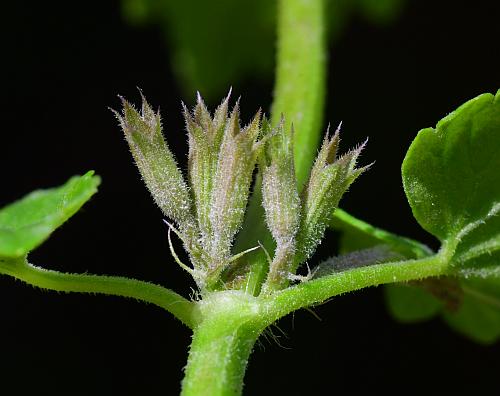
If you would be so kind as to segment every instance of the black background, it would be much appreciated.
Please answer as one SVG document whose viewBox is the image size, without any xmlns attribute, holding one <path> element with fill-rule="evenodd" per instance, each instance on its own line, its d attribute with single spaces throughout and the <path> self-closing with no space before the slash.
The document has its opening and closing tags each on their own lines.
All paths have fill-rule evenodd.
<svg viewBox="0 0 500 396">
<path fill-rule="evenodd" d="M 3 9 L 2 80 L 2 115 L 0 148 L 1 206 L 35 188 L 61 184 L 71 175 L 93 169 L 104 178 L 100 192 L 74 218 L 31 256 L 32 263 L 65 271 L 127 275 L 164 284 L 188 296 L 191 283 L 169 258 L 165 227 L 131 161 L 126 144 L 108 107 L 119 107 L 117 93 L 138 102 L 137 86 L 141 87 L 152 104 L 161 106 L 168 141 L 185 164 L 185 136 L 180 113 L 180 100 L 192 103 L 195 96 L 182 97 L 169 68 L 168 49 L 158 29 L 133 29 L 124 23 L 117 2 L 96 1 L 55 3 L 19 1 Z M 331 49 L 326 120 L 335 124 L 343 119 L 343 149 L 371 137 L 363 161 L 377 161 L 373 169 L 356 183 L 341 203 L 344 208 L 369 222 L 437 246 L 412 218 L 400 181 L 400 165 L 409 144 L 419 129 L 432 125 L 463 102 L 483 92 L 495 92 L 500 86 L 500 13 L 496 1 L 441 1 L 410 1 L 399 21 L 387 27 L 373 27 L 361 19 L 353 20 L 339 42 Z M 168 314 L 155 307 L 113 297 L 68 295 L 40 291 L 2 276 L 0 280 L 0 393 L 12 395 L 36 394 L 67 395 L 140 395 L 177 394 L 191 334 Z M 263 339 L 251 360 L 246 379 L 246 394 L 286 394 L 293 395 L 395 391 L 400 392 L 452 393 L 498 389 L 500 346 L 482 347 L 452 332 L 438 319 L 418 325 L 400 325 L 390 318 L 384 307 L 381 287 L 343 296 L 315 310 L 323 322 L 304 311 L 281 321 L 280 326 L 288 335 L 277 343 Z M 242 99 L 244 120 L 260 106 L 267 110 L 271 101 L 272 79 L 264 81 L 227 82 Z M 328 240 L 327 249 L 334 250 L 335 238 Z"/>
</svg>

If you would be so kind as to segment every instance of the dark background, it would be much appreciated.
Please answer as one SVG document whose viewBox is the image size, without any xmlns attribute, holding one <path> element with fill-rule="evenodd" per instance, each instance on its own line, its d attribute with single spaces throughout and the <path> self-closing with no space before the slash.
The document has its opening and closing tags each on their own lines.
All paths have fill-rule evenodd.
<svg viewBox="0 0 500 396">
<path fill-rule="evenodd" d="M 116 122 L 107 106 L 119 107 L 118 93 L 138 103 L 137 85 L 141 87 L 152 104 L 161 106 L 166 135 L 184 165 L 186 148 L 179 101 L 192 102 L 195 96 L 183 97 L 170 70 L 167 47 L 157 27 L 137 29 L 124 23 L 118 2 L 96 1 L 55 3 L 19 1 L 3 9 L 2 80 L 2 113 L 0 150 L 1 206 L 35 188 L 59 185 L 71 175 L 94 169 L 104 179 L 99 193 L 74 218 L 31 256 L 32 263 L 64 271 L 127 275 L 164 284 L 188 296 L 192 284 L 170 259 L 162 216 L 143 187 Z M 344 121 L 343 149 L 371 137 L 363 161 L 377 161 L 375 166 L 354 185 L 342 203 L 343 208 L 376 225 L 438 246 L 416 223 L 405 200 L 400 178 L 400 163 L 417 130 L 432 125 L 463 102 L 483 92 L 495 92 L 500 86 L 500 14 L 497 1 L 409 1 L 400 18 L 390 26 L 374 27 L 358 17 L 351 21 L 341 39 L 331 48 L 326 121 Z M 279 343 L 263 339 L 252 357 L 246 379 L 246 394 L 286 394 L 293 395 L 370 392 L 482 393 L 497 388 L 500 365 L 500 345 L 480 346 L 451 331 L 439 319 L 416 325 L 397 324 L 385 311 L 381 287 L 343 296 L 315 310 L 322 322 L 303 310 L 280 322 Z M 68 295 L 40 291 L 5 277 L 0 278 L 0 388 L 2 394 L 101 395 L 147 395 L 177 394 L 190 338 L 189 330 L 159 308 L 113 297 Z M 271 101 L 272 78 L 228 83 L 241 96 L 245 121 L 260 106 L 267 110 Z M 334 251 L 335 238 L 326 245 Z"/>
</svg>

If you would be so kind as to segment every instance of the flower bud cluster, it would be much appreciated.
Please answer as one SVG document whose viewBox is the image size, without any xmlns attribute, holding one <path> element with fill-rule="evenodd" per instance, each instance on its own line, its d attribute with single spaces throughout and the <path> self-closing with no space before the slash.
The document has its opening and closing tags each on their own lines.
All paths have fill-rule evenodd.
<svg viewBox="0 0 500 396">
<path fill-rule="evenodd" d="M 363 145 L 337 158 L 339 142 L 339 128 L 331 138 L 328 132 L 313 166 L 307 183 L 299 198 L 293 162 L 292 138 L 293 130 L 288 134 L 283 129 L 283 121 L 269 139 L 266 152 L 269 156 L 262 168 L 263 180 L 263 203 L 266 213 L 266 221 L 277 245 L 274 257 L 271 262 L 267 280 L 264 286 L 264 293 L 285 287 L 290 279 L 297 279 L 295 273 L 299 265 L 310 258 L 323 237 L 327 225 L 331 220 L 342 196 L 355 179 L 369 167 L 356 168 L 356 162 L 364 146 Z"/>
<path fill-rule="evenodd" d="M 143 98 L 140 112 L 123 98 L 123 112 L 116 114 L 138 168 L 155 201 L 167 217 L 175 222 L 178 229 L 169 224 L 169 242 L 174 259 L 192 275 L 202 291 L 219 288 L 223 271 L 247 251 L 232 256 L 233 241 L 243 222 L 254 170 L 258 161 L 262 178 L 262 201 L 267 225 L 276 243 L 274 257 L 269 259 L 269 272 L 263 287 L 264 293 L 285 288 L 290 279 L 297 279 L 296 271 L 299 265 L 310 258 L 319 243 L 340 199 L 350 185 L 367 167 L 355 168 L 363 145 L 338 158 L 339 130 L 332 137 L 327 133 L 303 191 L 299 194 L 295 173 L 293 151 L 293 128 L 285 130 L 283 121 L 273 130 L 265 119 L 262 123 L 259 111 L 247 127 L 240 128 L 239 103 L 229 112 L 229 95 L 211 116 L 199 94 L 196 105 L 191 112 L 184 105 L 184 114 L 189 144 L 187 183 L 163 137 L 160 117 Z M 173 248 L 170 237 L 172 230 L 180 237 L 189 256 L 192 266 L 183 265 Z"/>
<path fill-rule="evenodd" d="M 174 256 L 182 267 L 189 270 L 202 290 L 216 287 L 221 273 L 235 257 L 231 255 L 232 242 L 243 221 L 253 173 L 262 144 L 258 140 L 260 132 L 260 111 L 246 128 L 240 128 L 238 103 L 230 113 L 228 109 L 229 95 L 219 106 L 212 117 L 198 94 L 197 103 L 192 113 L 184 106 L 184 114 L 189 143 L 188 170 L 189 187 L 163 137 L 159 113 L 154 112 L 144 98 L 140 112 L 123 99 L 123 113 L 117 115 L 136 163 L 143 178 L 154 199 L 165 215 L 176 223 L 179 229 L 174 231 L 181 239 L 193 265 L 192 269 L 180 262 L 174 251 Z"/>
</svg>

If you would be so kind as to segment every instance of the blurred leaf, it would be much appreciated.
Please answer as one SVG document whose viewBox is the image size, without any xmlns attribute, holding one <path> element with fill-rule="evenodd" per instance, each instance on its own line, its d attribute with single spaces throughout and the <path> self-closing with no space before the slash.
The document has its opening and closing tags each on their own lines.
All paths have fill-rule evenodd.
<svg viewBox="0 0 500 396">
<path fill-rule="evenodd" d="M 450 307 L 446 296 L 435 297 L 428 289 L 417 284 L 413 285 L 400 284 L 386 285 L 385 290 L 386 302 L 390 313 L 399 321 L 409 323 L 424 321 L 441 314 L 443 318 L 453 329 L 477 342 L 488 344 L 496 341 L 500 336 L 500 280 L 496 278 L 482 279 L 476 278 L 474 279 L 459 279 L 458 284 L 461 297 L 458 305 Z M 445 280 L 454 278 L 439 278 Z M 442 294 L 442 289 L 437 291 Z"/>
<path fill-rule="evenodd" d="M 93 175 L 93 170 L 82 176 L 73 177 L 63 185 L 59 187 L 45 190 L 38 190 L 31 193 L 19 200 L 5 207 L 0 210 L 0 259 L 8 258 L 12 259 L 22 257 L 38 246 L 49 237 L 52 232 L 77 212 L 84 203 L 95 193 L 100 182 L 99 177 Z"/>
<path fill-rule="evenodd" d="M 175 73 L 180 81 L 180 85 L 189 96 L 195 91 L 200 91 L 209 102 L 217 100 L 226 93 L 229 87 L 246 79 L 252 81 L 272 76 L 274 69 L 276 6 L 277 0 L 221 0 L 215 1 L 193 0 L 122 0 L 122 9 L 125 19 L 133 25 L 157 24 L 161 27 L 170 51 L 172 65 Z M 386 24 L 394 20 L 402 10 L 405 0 L 338 0 L 327 2 L 327 19 L 331 41 L 338 38 L 352 16 L 358 12 L 365 16 L 371 23 Z"/>
<path fill-rule="evenodd" d="M 170 1 L 140 0 L 123 0 L 123 10 L 128 20 L 137 23 L 156 23 L 161 26 L 169 47 L 174 71 L 180 80 L 180 85 L 190 95 L 195 91 L 200 91 L 208 101 L 213 101 L 225 94 L 230 86 L 236 84 L 244 77 L 256 79 L 272 73 L 274 62 L 274 38 L 276 2 L 267 0 L 238 1 L 232 0 L 204 1 L 200 0 Z"/>
<path fill-rule="evenodd" d="M 374 23 L 381 24 L 387 24 L 395 20 L 401 13 L 405 3 L 405 0 L 358 0 L 357 2 L 361 13 L 368 19 Z"/>
<path fill-rule="evenodd" d="M 444 317 L 448 324 L 458 332 L 463 334 L 478 342 L 489 344 L 494 342 L 500 338 L 500 279 L 496 278 L 490 278 L 488 279 L 477 279 L 461 280 L 464 297 L 459 309 L 455 312 L 444 311 Z"/>
<path fill-rule="evenodd" d="M 436 298 L 420 287 L 414 285 L 398 284 L 391 284 L 384 287 L 386 300 L 389 312 L 397 319 L 402 322 L 417 322 L 427 320 L 437 315 L 441 311 L 443 304 Z"/>
<path fill-rule="evenodd" d="M 419 322 L 430 319 L 440 314 L 449 325 L 458 332 L 478 342 L 486 344 L 495 342 L 500 336 L 500 281 L 497 277 L 492 279 L 478 279 L 460 280 L 457 284 L 460 295 L 459 301 L 449 306 L 445 297 L 440 299 L 430 293 L 428 288 L 411 284 L 407 285 L 394 284 L 385 286 L 386 301 L 390 312 L 398 321 L 409 323 Z"/>
</svg>

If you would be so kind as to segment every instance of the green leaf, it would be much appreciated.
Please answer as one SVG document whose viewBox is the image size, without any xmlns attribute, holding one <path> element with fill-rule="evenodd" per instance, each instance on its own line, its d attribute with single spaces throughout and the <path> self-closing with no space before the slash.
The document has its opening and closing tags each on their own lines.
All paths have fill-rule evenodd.
<svg viewBox="0 0 500 396">
<path fill-rule="evenodd" d="M 428 128 L 420 131 L 410 148 L 404 161 L 402 169 L 404 187 L 414 215 L 421 226 L 440 240 L 443 245 L 441 255 L 448 263 L 451 273 L 462 278 L 459 285 L 463 294 L 459 305 L 454 310 L 442 304 L 441 311 L 445 320 L 457 331 L 479 342 L 490 343 L 500 338 L 500 215 L 500 155 L 500 92 L 495 96 L 487 93 L 469 101 L 440 121 L 435 128 Z M 401 289 L 388 289 L 388 302 L 391 310 L 397 318 L 418 316 L 419 308 L 428 297 L 421 291 L 411 296 Z M 434 310 L 425 315 L 421 318 L 432 316 Z"/>
<path fill-rule="evenodd" d="M 11 259 L 22 257 L 38 246 L 48 238 L 52 232 L 77 212 L 84 203 L 95 193 L 100 182 L 100 178 L 93 175 L 93 170 L 84 175 L 73 177 L 60 187 L 44 190 L 38 190 L 31 193 L 19 200 L 5 207 L 0 210 L 0 258 Z"/>
<path fill-rule="evenodd" d="M 500 216 L 495 215 L 499 208 L 500 194 L 500 128 L 500 114 L 499 95 L 486 94 L 471 100 L 439 122 L 436 129 L 429 128 L 421 131 L 411 146 L 403 165 L 404 185 L 415 216 L 421 225 L 440 239 L 448 250 L 445 258 L 455 274 L 463 278 L 456 285 L 461 294 L 459 305 L 450 304 L 445 285 L 455 278 L 440 278 L 433 286 L 433 294 L 424 284 L 400 285 L 389 285 L 384 289 L 389 310 L 394 317 L 403 322 L 421 321 L 440 314 L 451 327 L 477 341 L 485 343 L 493 342 L 500 337 L 500 226 Z M 340 243 L 340 252 L 345 253 L 385 243 L 393 249 L 409 258 L 422 257 L 431 253 L 425 246 L 374 227 L 342 211 L 337 209 L 331 227 L 342 232 Z"/>
<path fill-rule="evenodd" d="M 440 121 L 435 128 L 428 128 L 420 131 L 410 147 L 403 163 L 402 170 L 404 188 L 415 217 L 422 227 L 445 243 L 454 243 L 492 217 L 500 210 L 500 131 L 500 95 L 483 94 L 469 101 Z"/>
<path fill-rule="evenodd" d="M 481 95 L 466 103 L 439 122 L 435 129 L 429 128 L 420 131 L 407 153 L 402 169 L 404 187 L 414 215 L 422 227 L 441 240 L 443 247 L 443 253 L 454 271 L 462 275 L 480 275 L 497 274 L 500 263 L 499 256 L 500 244 L 500 154 L 500 92 L 495 96 L 488 94 Z"/>
<path fill-rule="evenodd" d="M 462 237 L 458 244 L 454 255 L 453 262 L 462 276 L 477 276 L 481 277 L 496 276 L 500 276 L 500 215 L 491 216 L 487 221 L 486 221 L 466 235 Z"/>
</svg>

